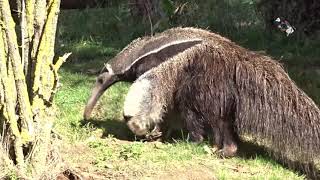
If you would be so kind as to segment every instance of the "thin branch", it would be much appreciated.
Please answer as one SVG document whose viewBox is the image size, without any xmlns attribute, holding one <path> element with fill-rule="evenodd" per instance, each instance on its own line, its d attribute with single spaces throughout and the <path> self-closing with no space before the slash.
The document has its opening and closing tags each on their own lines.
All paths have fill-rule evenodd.
<svg viewBox="0 0 320 180">
<path fill-rule="evenodd" d="M 21 6 L 22 4 L 21 11 L 21 23 L 20 21 L 21 27 L 21 50 L 22 62 L 22 66 L 24 69 L 24 74 L 26 75 L 28 74 L 29 58 L 29 46 L 30 42 L 28 36 L 27 22 L 26 15 L 26 8 L 25 0 L 21 0 Z"/>
<path fill-rule="evenodd" d="M 54 76 L 54 82 L 51 95 L 49 99 L 49 103 L 52 103 L 53 101 L 54 96 L 56 93 L 58 89 L 59 85 L 59 80 L 58 71 L 63 63 L 67 60 L 67 58 L 73 53 L 68 53 L 64 54 L 61 58 L 60 56 L 55 65 L 51 64 L 51 66 L 50 66 L 53 72 Z"/>
<path fill-rule="evenodd" d="M 3 107 L 4 101 L 4 93 L 3 88 L 1 83 L 0 86 L 0 113 Z M 0 79 L 1 81 L 1 77 Z"/>
<path fill-rule="evenodd" d="M 30 74 L 28 74 L 29 82 L 30 86 L 29 91 L 31 95 L 31 100 L 33 103 L 34 93 L 34 89 L 37 89 L 37 87 L 40 83 L 40 76 L 37 75 L 40 74 L 42 67 L 42 60 L 37 60 L 38 52 L 40 47 L 40 43 L 41 41 L 46 18 L 46 0 L 35 0 L 34 5 L 30 4 L 27 3 L 27 11 L 28 15 L 33 15 L 30 17 L 28 17 L 28 26 L 29 36 L 32 30 L 32 42 L 31 53 L 31 57 L 29 69 L 30 69 Z M 31 6 L 35 6 L 32 9 Z M 31 24 L 32 21 L 35 24 Z M 32 29 L 30 28 L 33 27 Z"/>
<path fill-rule="evenodd" d="M 28 61 L 25 65 L 24 70 L 25 68 L 25 74 L 28 87 L 29 98 L 30 96 L 31 98 L 32 86 L 32 69 L 33 71 L 32 64 L 31 49 L 33 47 L 33 43 L 34 41 L 32 39 L 34 35 L 34 12 L 35 0 L 27 0 L 26 2 L 25 0 L 26 19 L 26 29 L 27 33 L 26 37 L 28 38 L 27 43 L 28 43 L 28 47 L 26 47 L 28 52 L 28 54 L 26 53 L 28 57 Z"/>
<path fill-rule="evenodd" d="M 20 17 L 21 33 L 21 56 L 22 62 L 21 60 L 22 66 L 24 66 L 25 50 L 25 32 L 24 34 L 25 26 L 25 7 L 24 7 L 25 5 L 24 0 L 17 0 L 18 3 L 19 1 L 21 5 L 22 6 L 18 9 L 21 10 Z"/>
<path fill-rule="evenodd" d="M 152 37 L 154 34 L 154 32 L 152 20 L 150 16 L 150 14 L 148 11 L 148 17 L 150 25 L 150 33 Z"/>
<path fill-rule="evenodd" d="M 29 41 L 30 43 L 32 40 L 32 38 L 34 34 L 34 14 L 35 16 L 34 12 L 35 0 L 28 0 L 25 2 L 26 10 L 26 14 L 27 28 Z"/>
<path fill-rule="evenodd" d="M 61 57 L 59 57 L 59 58 L 55 64 L 54 67 L 55 70 L 58 71 L 63 63 L 67 60 L 67 58 L 73 53 L 70 52 L 65 54 Z"/>
</svg>

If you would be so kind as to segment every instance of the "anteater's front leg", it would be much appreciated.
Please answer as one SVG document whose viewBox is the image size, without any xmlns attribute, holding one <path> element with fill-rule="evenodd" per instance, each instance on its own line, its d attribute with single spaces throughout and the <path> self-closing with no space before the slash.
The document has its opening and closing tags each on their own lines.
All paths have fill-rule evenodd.
<svg viewBox="0 0 320 180">
<path fill-rule="evenodd" d="M 185 120 L 186 127 L 189 133 L 191 141 L 197 143 L 201 143 L 204 139 L 205 132 L 204 129 L 204 125 L 201 119 L 200 120 L 198 115 L 191 110 L 189 109 L 184 110 L 186 111 L 182 111 L 181 115 L 184 120 Z"/>
</svg>

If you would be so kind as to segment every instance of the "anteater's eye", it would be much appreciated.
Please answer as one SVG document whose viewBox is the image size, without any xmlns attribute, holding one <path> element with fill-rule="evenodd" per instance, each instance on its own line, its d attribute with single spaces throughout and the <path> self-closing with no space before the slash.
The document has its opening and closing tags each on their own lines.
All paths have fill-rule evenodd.
<svg viewBox="0 0 320 180">
<path fill-rule="evenodd" d="M 103 82 L 103 78 L 99 77 L 98 76 L 97 81 L 98 83 L 102 84 Z"/>
<path fill-rule="evenodd" d="M 133 116 L 123 115 L 125 122 L 128 122 L 132 117 Z"/>
</svg>

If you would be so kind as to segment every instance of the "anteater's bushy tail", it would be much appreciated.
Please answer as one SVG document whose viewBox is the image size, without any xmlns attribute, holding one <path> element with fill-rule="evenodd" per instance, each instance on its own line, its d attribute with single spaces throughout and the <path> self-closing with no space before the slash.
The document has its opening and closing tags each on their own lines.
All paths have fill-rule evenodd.
<svg viewBox="0 0 320 180">
<path fill-rule="evenodd" d="M 240 134 L 246 134 L 253 135 L 261 140 L 262 144 L 272 150 L 275 157 L 284 161 L 290 166 L 295 166 L 295 164 L 290 162 L 300 162 L 303 166 L 304 171 L 309 175 L 314 176 L 314 170 L 310 169 L 310 163 L 318 163 L 315 161 L 320 161 L 320 111 L 316 104 L 301 90 L 293 83 L 281 67 L 275 62 L 265 60 L 263 61 L 254 61 L 250 64 L 244 63 L 238 63 L 235 69 L 235 78 L 236 86 L 239 92 L 236 97 L 236 115 L 235 124 Z M 251 68 L 253 63 L 255 68 Z"/>
</svg>

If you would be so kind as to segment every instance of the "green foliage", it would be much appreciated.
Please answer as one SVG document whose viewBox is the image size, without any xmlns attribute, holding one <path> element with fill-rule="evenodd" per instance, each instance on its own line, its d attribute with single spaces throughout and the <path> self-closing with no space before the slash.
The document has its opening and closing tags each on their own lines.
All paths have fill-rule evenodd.
<svg viewBox="0 0 320 180">
<path fill-rule="evenodd" d="M 119 158 L 121 158 L 125 160 L 130 160 L 131 158 L 138 159 L 141 155 L 143 152 L 142 147 L 143 149 L 143 144 L 139 143 L 131 143 L 133 144 L 128 144 L 122 147 L 122 150 L 121 148 Z"/>
<path fill-rule="evenodd" d="M 161 3 L 161 7 L 167 16 L 168 17 L 169 17 L 173 16 L 175 11 L 175 7 L 173 1 L 169 0 L 162 0 Z"/>
<path fill-rule="evenodd" d="M 93 162 L 94 164 L 95 165 L 100 168 L 108 168 L 109 164 L 107 161 L 111 159 L 115 156 L 116 152 L 112 148 L 108 148 L 108 146 L 105 141 L 104 141 L 97 139 L 93 141 L 90 141 L 88 144 L 88 146 L 96 151 L 97 155 Z"/>
</svg>

